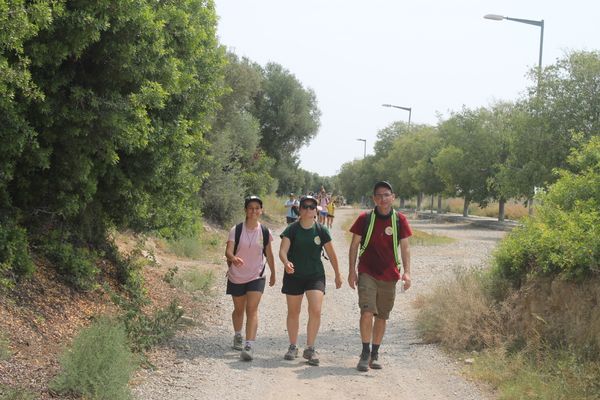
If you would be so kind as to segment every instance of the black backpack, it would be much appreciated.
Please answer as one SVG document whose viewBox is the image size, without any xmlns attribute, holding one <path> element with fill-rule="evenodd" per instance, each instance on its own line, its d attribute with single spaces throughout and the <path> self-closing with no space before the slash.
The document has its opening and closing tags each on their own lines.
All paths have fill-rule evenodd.
<svg viewBox="0 0 600 400">
<path fill-rule="evenodd" d="M 240 223 L 235 226 L 235 234 L 233 254 L 236 255 L 243 227 L 243 223 Z M 261 225 L 263 240 L 263 254 L 266 258 L 266 248 L 269 243 L 270 233 L 267 227 L 262 224 Z M 264 272 L 265 267 L 264 265 L 262 270 L 260 276 L 262 276 Z M 232 265 L 228 260 L 228 266 Z"/>
<path fill-rule="evenodd" d="M 315 222 L 316 229 L 321 243 L 320 245 L 321 249 L 321 254 L 324 259 L 329 260 L 325 254 L 323 250 L 324 243 L 327 238 L 323 230 L 323 225 L 317 222 Z M 300 222 L 296 221 L 289 225 L 289 238 L 291 243 L 288 252 L 288 258 L 290 257 L 292 249 L 292 245 L 298 230 Z"/>
</svg>

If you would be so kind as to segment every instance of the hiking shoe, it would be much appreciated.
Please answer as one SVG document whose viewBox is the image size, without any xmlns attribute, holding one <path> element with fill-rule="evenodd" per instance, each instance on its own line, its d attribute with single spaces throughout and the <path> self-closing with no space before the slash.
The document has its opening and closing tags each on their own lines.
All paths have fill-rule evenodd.
<svg viewBox="0 0 600 400">
<path fill-rule="evenodd" d="M 243 348 L 243 349 L 240 356 L 241 360 L 246 361 L 252 361 L 253 357 L 253 349 L 251 346 L 247 345 Z"/>
<path fill-rule="evenodd" d="M 242 334 L 235 334 L 233 341 L 233 346 L 231 347 L 235 350 L 243 350 L 243 339 L 241 335 Z"/>
<path fill-rule="evenodd" d="M 310 347 L 309 347 L 304 350 L 303 354 L 303 358 L 307 359 L 308 360 L 308 364 L 314 366 L 318 366 L 320 362 L 319 357 L 318 359 L 318 354 L 314 348 Z"/>
<path fill-rule="evenodd" d="M 356 367 L 358 371 L 364 372 L 368 371 L 369 367 L 369 361 L 370 357 L 369 353 L 362 353 L 360 357 L 360 359 Z"/>
<path fill-rule="evenodd" d="M 291 344 L 288 349 L 288 350 L 284 356 L 284 359 L 287 360 L 293 360 L 298 357 L 298 349 L 296 346 L 296 345 Z"/>
<path fill-rule="evenodd" d="M 374 353 L 376 354 L 371 354 L 371 356 L 368 365 L 371 369 L 382 369 L 382 366 L 378 359 L 378 353 Z"/>
</svg>

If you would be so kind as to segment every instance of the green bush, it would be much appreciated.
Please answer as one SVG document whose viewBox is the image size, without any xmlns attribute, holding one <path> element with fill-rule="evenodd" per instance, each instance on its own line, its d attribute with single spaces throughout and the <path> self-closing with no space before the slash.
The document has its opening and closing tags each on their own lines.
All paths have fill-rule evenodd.
<svg viewBox="0 0 600 400">
<path fill-rule="evenodd" d="M 94 322 L 88 327 L 82 330 L 74 340 L 72 346 L 61 358 L 62 371 L 51 384 L 52 389 L 65 394 L 73 394 L 92 399 L 120 400 L 130 398 L 128 383 L 131 376 L 136 367 L 135 359 L 127 344 L 126 334 L 122 325 L 106 318 L 101 318 Z"/>
<path fill-rule="evenodd" d="M 0 217 L 0 287 L 6 287 L 11 285 L 15 278 L 30 276 L 34 272 L 35 268 L 30 256 L 26 230 L 16 224 L 14 220 Z"/>
<path fill-rule="evenodd" d="M 547 193 L 540 196 L 541 204 L 535 217 L 525 219 L 523 227 L 515 230 L 501 243 L 495 254 L 495 262 L 502 275 L 512 281 L 515 286 L 520 286 L 528 275 L 562 276 L 571 280 L 580 281 L 592 275 L 600 275 L 600 138 L 595 138 L 579 152 L 574 152 L 569 159 L 573 171 L 558 171 L 560 178 L 549 188 Z"/>
<path fill-rule="evenodd" d="M 95 251 L 82 246 L 75 245 L 71 243 L 69 238 L 64 238 L 58 232 L 54 232 L 45 237 L 44 242 L 41 247 L 43 253 L 49 261 L 53 264 L 64 279 L 78 289 L 83 290 L 88 290 L 94 287 L 99 270 L 96 265 L 99 254 Z"/>
</svg>

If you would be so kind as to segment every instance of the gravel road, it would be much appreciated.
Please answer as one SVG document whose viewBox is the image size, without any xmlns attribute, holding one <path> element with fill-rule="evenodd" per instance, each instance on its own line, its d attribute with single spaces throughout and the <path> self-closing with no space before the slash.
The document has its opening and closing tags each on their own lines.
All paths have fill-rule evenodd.
<svg viewBox="0 0 600 400">
<path fill-rule="evenodd" d="M 204 324 L 182 332 L 157 354 L 161 356 L 154 361 L 157 370 L 141 372 L 134 381 L 134 396 L 140 400 L 191 399 L 292 399 L 307 396 L 314 399 L 454 399 L 467 400 L 493 399 L 494 395 L 484 387 L 468 381 L 461 375 L 462 363 L 450 358 L 435 346 L 421 344 L 414 328 L 415 309 L 410 305 L 417 294 L 427 292 L 429 287 L 450 274 L 454 266 L 483 266 L 504 232 L 460 223 L 438 223 L 430 221 L 410 220 L 412 228 L 458 239 L 451 245 L 411 247 L 413 287 L 405 293 L 399 293 L 380 352 L 383 370 L 360 373 L 355 368 L 361 348 L 358 326 L 357 294 L 346 285 L 349 240 L 340 229 L 345 219 L 356 217 L 357 210 L 337 209 L 333 238 L 344 281 L 341 289 L 335 290 L 332 269 L 327 261 L 327 293 L 324 301 L 321 327 L 316 345 L 321 361 L 320 367 L 310 367 L 301 357 L 294 361 L 282 360 L 288 345 L 285 323 L 286 315 L 285 297 L 281 292 L 282 267 L 277 257 L 277 284 L 271 288 L 267 287 L 260 306 L 258 335 L 255 347 L 255 359 L 251 362 L 239 361 L 239 353 L 231 349 L 232 333 L 231 320 L 232 302 L 224 293 L 225 279 L 218 281 L 218 295 L 210 302 Z M 305 341 L 306 307 L 304 303 L 300 324 L 299 346 L 301 350 Z M 278 251 L 280 241 L 277 236 L 273 248 Z"/>
</svg>

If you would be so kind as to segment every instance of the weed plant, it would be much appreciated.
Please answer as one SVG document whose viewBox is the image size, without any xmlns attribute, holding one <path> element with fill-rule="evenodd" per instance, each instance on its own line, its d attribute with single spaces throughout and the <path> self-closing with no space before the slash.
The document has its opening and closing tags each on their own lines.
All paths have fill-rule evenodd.
<svg viewBox="0 0 600 400">
<path fill-rule="evenodd" d="M 0 400 L 35 400 L 35 395 L 26 389 L 9 387 L 4 385 L 0 385 Z"/>
<path fill-rule="evenodd" d="M 191 269 L 176 275 L 173 280 L 175 285 L 176 286 L 193 293 L 199 292 L 203 294 L 209 293 L 215 278 L 213 270 L 203 271 L 199 271 L 195 269 Z"/>
<path fill-rule="evenodd" d="M 0 361 L 9 359 L 12 355 L 9 347 L 9 341 L 1 331 L 0 334 Z"/>
<path fill-rule="evenodd" d="M 136 367 L 136 361 L 127 343 L 127 337 L 123 325 L 107 318 L 100 318 L 81 331 L 74 340 L 71 347 L 61 358 L 62 371 L 51 384 L 51 388 L 60 393 L 71 395 L 77 395 L 88 399 L 99 400 L 118 400 L 131 398 L 128 383 L 131 376 Z"/>
</svg>

